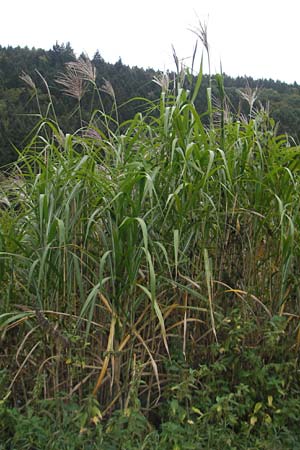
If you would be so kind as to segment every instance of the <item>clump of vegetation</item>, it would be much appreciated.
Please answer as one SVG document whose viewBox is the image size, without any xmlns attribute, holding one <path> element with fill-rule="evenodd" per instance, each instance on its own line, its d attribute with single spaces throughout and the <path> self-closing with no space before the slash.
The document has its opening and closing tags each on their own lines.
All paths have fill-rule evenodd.
<svg viewBox="0 0 300 450">
<path fill-rule="evenodd" d="M 18 181 L 7 190 L 7 179 L 1 182 L 4 197 L 9 201 L 0 214 L 0 276 L 2 291 L 0 310 L 1 349 L 0 420 L 4 448 L 62 448 L 187 449 L 198 448 L 251 449 L 298 448 L 299 372 L 297 355 L 299 348 L 299 148 L 292 145 L 286 135 L 277 135 L 275 123 L 263 108 L 256 110 L 251 102 L 249 116 L 231 116 L 221 74 L 215 80 L 220 100 L 213 100 L 211 86 L 207 90 L 207 127 L 194 106 L 202 81 L 202 61 L 196 84 L 175 55 L 178 74 L 172 89 L 167 75 L 154 79 L 162 87 L 159 101 L 145 101 L 144 112 L 125 122 L 120 122 L 114 88 L 108 80 L 98 87 L 93 66 L 84 58 L 67 66 L 67 72 L 57 78 L 66 93 L 76 99 L 79 115 L 82 96 L 87 88 L 100 103 L 88 123 L 80 115 L 81 127 L 75 134 L 64 134 L 57 121 L 48 86 L 49 106 L 46 117 L 41 113 L 28 147 L 21 152 L 10 178 Z M 110 96 L 110 111 L 104 109 L 103 96 Z"/>
</svg>

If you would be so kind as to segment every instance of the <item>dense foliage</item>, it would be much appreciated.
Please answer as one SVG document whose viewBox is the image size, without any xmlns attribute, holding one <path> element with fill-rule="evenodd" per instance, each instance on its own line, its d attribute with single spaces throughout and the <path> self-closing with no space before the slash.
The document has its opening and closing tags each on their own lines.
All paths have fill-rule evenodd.
<svg viewBox="0 0 300 450">
<path fill-rule="evenodd" d="M 1 357 L 0 362 L 0 448 L 5 449 L 201 449 L 298 449 L 300 440 L 298 422 L 300 382 L 298 356 L 300 342 L 299 319 L 299 189 L 300 149 L 285 135 L 277 135 L 277 127 L 264 108 L 255 109 L 253 105 L 255 90 L 247 89 L 249 113 L 230 114 L 222 76 L 214 78 L 218 99 L 213 99 L 210 87 L 206 89 L 206 113 L 200 116 L 195 105 L 203 79 L 202 66 L 196 80 L 178 70 L 174 89 L 167 75 L 156 76 L 156 85 L 162 90 L 158 100 L 134 98 L 130 103 L 140 111 L 124 122 L 118 108 L 116 91 L 107 79 L 99 87 L 94 67 L 86 58 L 69 63 L 57 80 L 77 104 L 75 114 L 81 128 L 73 133 L 66 133 L 60 123 L 48 85 L 44 84 L 48 105 L 45 111 L 39 102 L 40 91 L 30 77 L 24 77 L 40 110 L 34 130 L 18 160 L 1 179 L 0 244 L 0 276 L 2 300 L 0 306 Z M 84 114 L 84 92 L 95 107 L 89 120 Z"/>
<path fill-rule="evenodd" d="M 39 92 L 39 108 L 44 116 L 50 101 L 42 77 L 46 79 L 51 89 L 52 100 L 55 105 L 56 112 L 60 125 L 64 132 L 73 133 L 81 124 L 77 112 L 78 105 L 75 100 L 61 94 L 61 86 L 55 81 L 59 73 L 64 71 L 65 63 L 77 60 L 70 44 L 63 45 L 55 44 L 51 50 L 22 48 L 0 47 L 0 165 L 6 164 L 16 159 L 18 155 L 17 150 L 13 147 L 22 148 L 29 140 L 28 134 L 35 122 L 29 113 L 34 114 L 38 113 L 36 101 L 26 87 L 24 80 L 20 78 L 24 72 L 30 75 Z M 256 80 L 239 77 L 235 79 L 224 75 L 224 82 L 230 105 L 231 112 L 235 111 L 238 116 L 241 111 L 246 115 L 250 112 L 246 101 L 242 99 L 240 92 L 249 86 L 253 90 L 258 86 L 257 99 L 265 104 L 269 101 L 271 114 L 279 125 L 279 133 L 286 132 L 298 140 L 300 125 L 300 89 L 297 84 L 291 85 L 278 81 L 268 80 Z M 146 70 L 136 67 L 131 68 L 123 64 L 121 59 L 114 64 L 106 63 L 97 51 L 92 61 L 97 70 L 97 85 L 102 86 L 104 79 L 108 80 L 114 88 L 119 109 L 119 117 L 121 121 L 132 119 L 137 111 L 141 111 L 144 106 L 142 102 L 129 102 L 130 98 L 137 97 L 146 98 L 153 101 L 159 97 L 159 87 L 152 81 L 154 76 L 158 74 L 151 69 Z M 206 110 L 206 90 L 209 84 L 209 76 L 204 76 L 201 88 L 195 101 L 196 110 L 203 114 Z M 86 93 L 81 105 L 83 123 L 86 124 L 95 106 L 93 96 Z M 109 98 L 103 98 L 104 105 L 108 112 L 110 104 Z M 212 84 L 213 92 L 217 95 L 217 86 L 214 80 Z"/>
</svg>

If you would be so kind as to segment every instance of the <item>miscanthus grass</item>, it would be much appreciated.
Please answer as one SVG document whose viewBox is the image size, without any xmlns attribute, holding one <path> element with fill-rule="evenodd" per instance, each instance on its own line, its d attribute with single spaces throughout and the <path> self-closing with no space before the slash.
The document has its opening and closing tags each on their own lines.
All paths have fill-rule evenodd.
<svg viewBox="0 0 300 450">
<path fill-rule="evenodd" d="M 196 79 L 182 69 L 173 85 L 166 74 L 154 79 L 163 88 L 158 102 L 145 101 L 146 113 L 137 113 L 129 122 L 118 123 L 116 94 L 108 80 L 98 88 L 94 69 L 89 61 L 83 59 L 66 66 L 66 73 L 58 76 L 57 81 L 67 94 L 77 99 L 79 109 L 82 96 L 90 84 L 101 105 L 73 136 L 62 132 L 50 109 L 47 117 L 41 116 L 29 145 L 21 152 L 13 173 L 1 181 L 1 199 L 7 199 L 0 212 L 1 364 L 8 378 L 1 395 L 18 405 L 27 404 L 38 398 L 50 399 L 63 392 L 65 397 L 94 395 L 99 401 L 102 416 L 108 415 L 116 408 L 127 409 L 137 401 L 147 412 L 159 404 L 170 382 L 181 384 L 175 372 L 167 376 L 167 367 L 175 362 L 191 368 L 219 361 L 226 350 L 232 316 L 239 309 L 239 328 L 250 321 L 256 328 L 235 343 L 240 350 L 256 347 L 263 355 L 266 324 L 278 317 L 281 328 L 276 329 L 278 346 L 285 339 L 285 349 L 292 353 L 300 348 L 299 316 L 299 148 L 293 145 L 286 136 L 276 134 L 276 125 L 263 108 L 254 109 L 256 93 L 244 92 L 244 98 L 249 98 L 251 113 L 247 118 L 228 113 L 226 95 L 221 74 L 211 81 L 208 96 L 208 121 L 197 113 L 194 103 L 201 85 L 202 65 Z M 109 113 L 103 110 L 102 95 L 111 95 L 114 109 Z M 213 107 L 211 84 L 219 94 L 218 107 Z M 23 73 L 22 78 L 30 84 L 30 77 Z"/>
</svg>

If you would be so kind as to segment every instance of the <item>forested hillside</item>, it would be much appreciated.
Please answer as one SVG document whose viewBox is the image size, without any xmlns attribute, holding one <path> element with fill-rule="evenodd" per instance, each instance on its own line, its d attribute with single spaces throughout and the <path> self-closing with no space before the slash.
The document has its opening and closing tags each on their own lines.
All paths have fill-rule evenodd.
<svg viewBox="0 0 300 450">
<path fill-rule="evenodd" d="M 50 100 L 45 80 L 49 87 L 57 118 L 64 132 L 73 132 L 88 121 L 95 104 L 92 92 L 87 92 L 80 101 L 81 105 L 82 117 L 78 114 L 78 100 L 62 94 L 62 87 L 56 80 L 65 68 L 65 63 L 77 60 L 70 44 L 55 44 L 51 50 L 22 48 L 0 47 L 0 165 L 4 165 L 16 159 L 17 153 L 14 147 L 18 149 L 23 147 L 30 137 L 30 132 L 39 119 L 38 114 L 44 116 L 49 113 L 49 104 Z M 260 101 L 265 106 L 269 101 L 271 115 L 279 124 L 279 132 L 287 132 L 298 140 L 300 125 L 300 88 L 297 84 L 291 85 L 277 81 L 269 80 L 256 80 L 239 77 L 235 79 L 225 75 L 224 82 L 229 106 L 232 111 L 248 113 L 249 102 L 245 101 L 247 94 L 247 87 L 252 89 L 251 95 L 256 102 L 254 106 Z M 159 98 L 160 87 L 153 82 L 153 77 L 157 74 L 154 70 L 128 66 L 122 63 L 121 59 L 114 64 L 105 62 L 98 51 L 91 60 L 96 70 L 96 82 L 99 87 L 108 80 L 113 87 L 118 108 L 118 118 L 119 124 L 133 117 L 136 112 L 140 110 L 142 102 L 127 102 L 134 97 L 144 97 L 153 101 Z M 206 90 L 208 86 L 208 76 L 203 76 L 202 85 L 195 104 L 199 112 L 207 111 Z M 103 101 L 106 112 L 110 113 L 112 102 L 111 96 L 103 91 Z M 31 77 L 35 85 L 30 87 L 23 82 L 25 73 Z M 34 88 L 38 90 L 39 104 L 37 104 Z"/>
</svg>

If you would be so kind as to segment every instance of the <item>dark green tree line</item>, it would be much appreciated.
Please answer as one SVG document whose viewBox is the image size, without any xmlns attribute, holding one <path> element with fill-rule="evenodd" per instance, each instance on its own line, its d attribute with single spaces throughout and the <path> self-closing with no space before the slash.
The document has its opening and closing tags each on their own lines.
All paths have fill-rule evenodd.
<svg viewBox="0 0 300 450">
<path fill-rule="evenodd" d="M 10 47 L 0 47 L 0 166 L 8 164 L 17 158 L 17 149 L 21 149 L 28 141 L 31 130 L 38 120 L 37 113 L 42 116 L 46 115 L 50 99 L 43 78 L 47 81 L 55 109 L 56 114 L 64 132 L 73 132 L 88 120 L 93 108 L 98 107 L 94 101 L 92 92 L 87 92 L 81 103 L 83 123 L 76 112 L 77 104 L 75 100 L 62 94 L 61 86 L 54 80 L 64 71 L 66 63 L 76 60 L 76 56 L 70 44 L 56 44 L 49 50 L 32 48 Z M 297 84 L 289 85 L 279 81 L 246 79 L 242 77 L 234 78 L 224 75 L 224 82 L 230 106 L 233 112 L 248 114 L 250 109 L 246 101 L 242 99 L 240 92 L 246 85 L 253 90 L 258 86 L 257 99 L 263 104 L 269 103 L 271 116 L 279 123 L 279 132 L 286 132 L 295 137 L 296 142 L 300 135 L 300 88 Z M 134 97 L 140 97 L 155 101 L 159 98 L 160 88 L 153 81 L 153 77 L 159 75 L 153 70 L 126 66 L 120 58 L 115 64 L 105 62 L 98 50 L 91 61 L 96 69 L 96 82 L 99 87 L 108 79 L 114 89 L 118 110 L 118 119 L 122 122 L 132 118 L 137 111 L 141 111 L 143 101 L 127 102 Z M 209 83 L 208 76 L 204 75 L 202 86 L 195 104 L 200 113 L 206 111 L 206 89 Z M 36 86 L 40 104 L 37 106 L 36 97 L 20 77 L 22 73 L 29 74 Z M 110 114 L 111 100 L 108 95 L 103 95 L 103 105 Z M 213 81 L 213 89 L 218 88 Z M 171 81 L 174 74 L 169 74 Z"/>
</svg>

